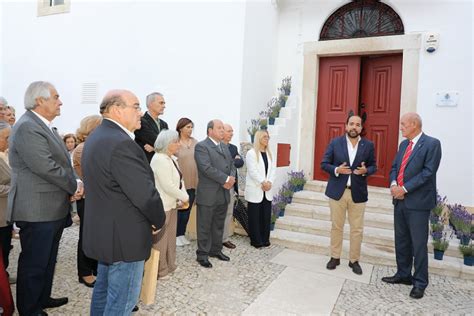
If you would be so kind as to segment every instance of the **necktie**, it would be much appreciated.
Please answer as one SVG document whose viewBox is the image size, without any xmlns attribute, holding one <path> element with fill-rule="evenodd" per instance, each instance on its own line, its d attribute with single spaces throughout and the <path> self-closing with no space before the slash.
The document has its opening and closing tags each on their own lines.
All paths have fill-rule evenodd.
<svg viewBox="0 0 474 316">
<path fill-rule="evenodd" d="M 220 143 L 216 146 L 218 146 L 218 149 L 221 154 L 225 153 L 224 152 L 222 148 L 221 143 Z"/>
<path fill-rule="evenodd" d="M 411 141 L 410 140 L 409 144 L 406 149 L 404 154 L 399 172 L 397 178 L 397 182 L 399 186 L 403 186 L 404 184 L 404 173 L 407 163 L 412 152 L 413 142 Z"/>
</svg>

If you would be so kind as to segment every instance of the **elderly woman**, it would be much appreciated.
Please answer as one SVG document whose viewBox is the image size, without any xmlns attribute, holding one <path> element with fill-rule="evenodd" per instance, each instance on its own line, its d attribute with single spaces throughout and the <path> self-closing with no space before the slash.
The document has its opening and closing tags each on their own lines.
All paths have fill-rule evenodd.
<svg viewBox="0 0 474 316">
<path fill-rule="evenodd" d="M 185 186 L 187 192 L 189 196 L 189 205 L 187 208 L 178 210 L 178 219 L 176 237 L 176 246 L 182 246 L 187 245 L 190 243 L 185 236 L 187 224 L 189 220 L 191 210 L 194 202 L 196 189 L 198 180 L 196 163 L 194 159 L 194 150 L 197 140 L 191 136 L 193 131 L 194 125 L 190 119 L 186 118 L 182 118 L 177 122 L 176 131 L 178 132 L 179 136 L 180 149 L 176 156 L 179 160 Z"/>
<path fill-rule="evenodd" d="M 6 122 L 1 121 L 0 124 L 0 245 L 3 255 L 3 264 L 6 271 L 9 264 L 9 256 L 11 245 L 12 232 L 13 226 L 11 225 L 7 225 L 6 219 L 7 207 L 7 198 L 10 190 L 11 174 L 11 170 L 8 163 L 7 157 L 5 153 L 8 148 L 8 140 L 10 133 L 10 125 Z"/>
<path fill-rule="evenodd" d="M 178 132 L 170 130 L 164 130 L 158 136 L 154 145 L 156 153 L 153 157 L 150 164 L 154 174 L 156 187 L 161 197 L 166 214 L 166 220 L 165 224 L 159 233 L 154 236 L 154 243 L 153 247 L 160 251 L 160 256 L 158 274 L 158 279 L 169 278 L 168 274 L 176 270 L 176 238 L 177 216 L 177 208 L 181 207 L 190 200 L 185 188 L 182 174 L 177 163 L 175 155 L 178 151 L 180 147 Z"/>
<path fill-rule="evenodd" d="M 77 251 L 77 259 L 78 281 L 88 287 L 93 287 L 96 279 L 95 277 L 97 270 L 97 261 L 86 256 L 82 249 L 82 242 L 83 226 L 85 213 L 84 202 L 84 198 L 76 201 L 78 214 L 81 220 L 80 219 L 79 237 Z M 82 179 L 81 159 L 85 140 L 99 124 L 100 125 L 102 121 L 102 117 L 98 115 L 92 115 L 84 118 L 80 123 L 80 127 L 77 129 L 76 133 L 79 144 L 73 152 L 72 159 L 73 166 L 78 176 Z"/>
<path fill-rule="evenodd" d="M 272 185 L 275 178 L 276 160 L 272 155 L 268 146 L 270 136 L 266 130 L 259 130 L 255 135 L 254 145 L 252 149 L 247 152 L 246 158 L 247 172 L 246 179 L 245 198 L 248 202 L 248 222 L 251 245 L 257 248 L 266 247 L 270 246 L 270 242 L 271 202 L 273 198 Z"/>
<path fill-rule="evenodd" d="M 15 107 L 7 105 L 6 107 L 5 116 L 5 121 L 11 125 L 9 126 L 13 126 L 16 121 Z"/>
</svg>

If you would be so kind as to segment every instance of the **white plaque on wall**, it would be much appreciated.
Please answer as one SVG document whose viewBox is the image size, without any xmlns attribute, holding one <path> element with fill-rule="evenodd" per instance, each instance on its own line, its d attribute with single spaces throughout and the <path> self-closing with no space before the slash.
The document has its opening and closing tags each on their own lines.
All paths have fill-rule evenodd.
<svg viewBox="0 0 474 316">
<path fill-rule="evenodd" d="M 459 96 L 459 92 L 457 91 L 446 91 L 442 92 L 437 92 L 436 95 L 436 105 L 440 107 L 456 107 L 458 104 Z"/>
</svg>

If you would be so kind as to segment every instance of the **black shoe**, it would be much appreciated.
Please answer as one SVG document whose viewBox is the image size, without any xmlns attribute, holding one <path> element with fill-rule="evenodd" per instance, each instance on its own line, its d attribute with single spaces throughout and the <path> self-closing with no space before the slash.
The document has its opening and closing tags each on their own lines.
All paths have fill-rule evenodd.
<svg viewBox="0 0 474 316">
<path fill-rule="evenodd" d="M 327 263 L 326 268 L 330 270 L 334 270 L 336 267 L 336 266 L 340 265 L 340 259 L 333 258 L 331 257 L 330 261 Z"/>
<path fill-rule="evenodd" d="M 81 283 L 90 288 L 93 288 L 96 282 L 96 280 L 94 280 L 94 281 L 90 283 L 84 280 L 83 277 L 79 277 L 78 279 L 79 283 Z"/>
<path fill-rule="evenodd" d="M 352 270 L 355 274 L 362 275 L 362 273 L 363 273 L 360 265 L 357 260 L 353 263 L 349 262 L 349 267 L 353 269 Z"/>
<path fill-rule="evenodd" d="M 222 261 L 230 261 L 230 258 L 221 252 L 217 253 L 219 254 L 211 255 L 208 256 L 216 258 Z"/>
<path fill-rule="evenodd" d="M 413 287 L 409 295 L 410 297 L 415 299 L 419 299 L 423 298 L 425 289 L 422 289 L 417 287 Z"/>
<path fill-rule="evenodd" d="M 206 259 L 197 259 L 197 262 L 202 266 L 206 268 L 212 268 L 212 265 L 210 261 Z"/>
<path fill-rule="evenodd" d="M 252 246 L 258 249 L 263 247 L 263 244 L 257 244 L 251 243 L 251 247 Z"/>
<path fill-rule="evenodd" d="M 393 276 L 391 277 L 384 277 L 383 276 L 382 281 L 390 284 L 397 284 L 412 285 L 412 281 L 409 279 L 402 278 L 397 276 Z"/>
<path fill-rule="evenodd" d="M 38 313 L 33 315 L 36 316 L 47 316 L 48 315 L 45 311 L 41 311 Z"/>
<path fill-rule="evenodd" d="M 49 298 L 46 303 L 45 303 L 41 306 L 44 308 L 54 308 L 59 307 L 68 303 L 68 299 L 67 297 L 63 297 L 61 298 Z"/>
<path fill-rule="evenodd" d="M 263 242 L 263 247 L 270 247 L 271 245 L 271 243 L 269 242 L 265 242 L 264 244 Z"/>
<path fill-rule="evenodd" d="M 226 241 L 228 242 L 224 242 L 223 245 L 224 246 L 227 248 L 231 249 L 235 249 L 236 247 L 237 246 L 230 241 Z"/>
<path fill-rule="evenodd" d="M 132 310 L 132 312 L 136 312 L 140 309 L 139 308 L 136 304 Z"/>
</svg>

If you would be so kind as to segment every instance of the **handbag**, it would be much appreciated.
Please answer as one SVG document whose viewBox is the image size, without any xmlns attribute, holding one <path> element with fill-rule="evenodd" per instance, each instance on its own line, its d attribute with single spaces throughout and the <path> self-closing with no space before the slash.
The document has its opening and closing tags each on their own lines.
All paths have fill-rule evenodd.
<svg viewBox="0 0 474 316">
<path fill-rule="evenodd" d="M 146 261 L 144 267 L 144 274 L 142 282 L 141 292 L 140 295 L 140 299 L 144 304 L 149 305 L 154 303 L 156 291 L 158 271 L 160 252 L 156 249 L 152 247 L 150 257 Z"/>
<path fill-rule="evenodd" d="M 238 197 L 235 200 L 234 204 L 233 213 L 234 218 L 236 219 L 246 232 L 249 236 L 248 217 L 248 213 L 247 208 L 243 201 Z"/>
</svg>

